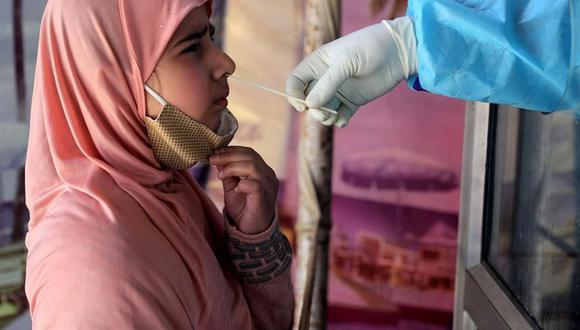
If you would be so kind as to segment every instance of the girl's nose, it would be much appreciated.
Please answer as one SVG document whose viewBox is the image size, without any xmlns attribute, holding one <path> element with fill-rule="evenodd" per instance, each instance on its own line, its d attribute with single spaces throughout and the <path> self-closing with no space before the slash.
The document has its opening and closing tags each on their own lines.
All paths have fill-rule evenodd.
<svg viewBox="0 0 580 330">
<path fill-rule="evenodd" d="M 216 48 L 217 52 L 215 59 L 216 63 L 213 75 L 213 79 L 217 80 L 221 79 L 225 75 L 229 75 L 233 74 L 236 68 L 235 62 L 224 52 L 220 49 Z"/>
</svg>

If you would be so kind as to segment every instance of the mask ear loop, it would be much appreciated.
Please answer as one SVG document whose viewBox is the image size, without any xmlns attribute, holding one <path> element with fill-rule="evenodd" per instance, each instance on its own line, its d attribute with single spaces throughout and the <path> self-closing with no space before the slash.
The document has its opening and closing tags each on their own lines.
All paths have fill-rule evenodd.
<svg viewBox="0 0 580 330">
<path fill-rule="evenodd" d="M 167 106 L 168 102 L 163 98 L 160 95 L 147 85 L 145 83 L 144 87 L 146 91 L 160 103 L 163 107 Z"/>
</svg>

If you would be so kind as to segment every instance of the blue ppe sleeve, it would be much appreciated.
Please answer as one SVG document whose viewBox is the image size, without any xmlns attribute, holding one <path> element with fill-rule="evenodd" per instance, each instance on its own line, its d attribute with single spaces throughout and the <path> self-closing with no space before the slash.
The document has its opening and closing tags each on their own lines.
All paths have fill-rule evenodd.
<svg viewBox="0 0 580 330">
<path fill-rule="evenodd" d="M 409 0 L 407 14 L 414 22 L 417 48 L 418 74 L 408 80 L 410 88 L 421 88 L 430 92 L 461 99 L 513 105 L 517 107 L 546 112 L 580 108 L 580 4 L 575 0 Z"/>
</svg>

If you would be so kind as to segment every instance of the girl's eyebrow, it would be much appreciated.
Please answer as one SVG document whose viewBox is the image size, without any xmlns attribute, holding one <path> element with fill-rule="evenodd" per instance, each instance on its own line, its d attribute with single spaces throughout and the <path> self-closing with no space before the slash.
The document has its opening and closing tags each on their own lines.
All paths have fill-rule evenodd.
<svg viewBox="0 0 580 330">
<path fill-rule="evenodd" d="M 186 37 L 176 43 L 175 44 L 173 47 L 174 48 L 178 46 L 180 44 L 189 41 L 197 39 L 199 39 L 204 36 L 207 32 L 209 28 L 209 24 L 208 26 L 205 26 L 202 30 L 193 32 L 188 34 Z"/>
</svg>

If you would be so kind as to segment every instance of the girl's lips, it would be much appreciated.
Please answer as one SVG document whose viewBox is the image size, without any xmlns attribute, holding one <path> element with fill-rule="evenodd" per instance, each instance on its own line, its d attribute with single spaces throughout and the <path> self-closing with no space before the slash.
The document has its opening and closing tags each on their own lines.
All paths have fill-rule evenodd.
<svg viewBox="0 0 580 330">
<path fill-rule="evenodd" d="M 224 97 L 219 99 L 214 102 L 215 104 L 220 106 L 221 107 L 227 107 L 228 103 L 228 102 L 227 98 Z"/>
</svg>

